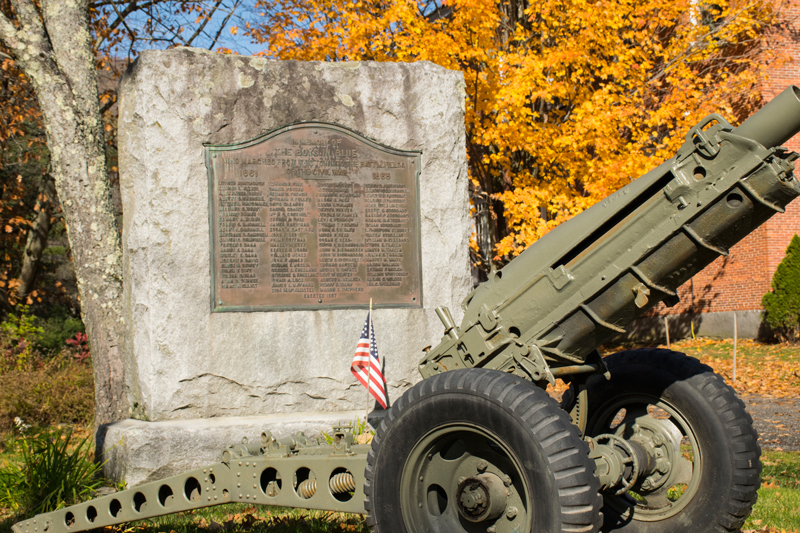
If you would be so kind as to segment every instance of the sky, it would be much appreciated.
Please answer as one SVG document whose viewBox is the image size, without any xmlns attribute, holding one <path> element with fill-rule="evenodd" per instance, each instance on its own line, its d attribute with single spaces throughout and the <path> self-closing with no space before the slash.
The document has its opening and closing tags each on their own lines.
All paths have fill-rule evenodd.
<svg viewBox="0 0 800 533">
<path fill-rule="evenodd" d="M 217 38 L 212 49 L 227 48 L 243 55 L 252 55 L 264 49 L 264 45 L 251 43 L 251 39 L 242 34 L 246 22 L 257 23 L 259 18 L 258 13 L 253 7 L 254 0 L 223 0 L 219 9 L 214 14 L 201 33 L 191 42 L 191 46 L 208 49 Z M 133 51 L 129 49 L 129 42 L 115 49 L 114 54 L 122 59 L 145 49 L 161 49 L 169 47 L 174 42 L 188 41 L 197 26 L 196 21 L 197 13 L 183 14 L 171 14 L 165 9 L 169 16 L 164 18 L 165 22 L 156 24 L 153 31 L 145 30 L 150 13 L 139 12 L 129 15 L 125 20 L 130 29 L 139 30 L 139 35 L 153 35 L 156 39 L 140 40 L 135 42 Z M 187 28 L 175 40 L 175 32 L 170 28 L 180 24 Z M 241 30 L 235 35 L 229 30 L 235 25 Z M 228 18 L 231 8 L 235 8 L 233 15 Z M 109 18 L 113 21 L 115 17 L 113 12 Z M 222 32 L 217 33 L 223 24 Z"/>
</svg>

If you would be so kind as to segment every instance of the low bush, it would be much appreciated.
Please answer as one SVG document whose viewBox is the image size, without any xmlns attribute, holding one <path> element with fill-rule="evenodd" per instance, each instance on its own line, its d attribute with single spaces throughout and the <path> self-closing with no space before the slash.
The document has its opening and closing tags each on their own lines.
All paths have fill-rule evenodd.
<svg viewBox="0 0 800 533">
<path fill-rule="evenodd" d="M 84 331 L 84 326 L 80 319 L 68 316 L 59 316 L 46 319 L 40 321 L 42 332 L 34 342 L 37 348 L 48 353 L 53 353 L 57 352 L 63 348 L 67 340 Z"/>
<path fill-rule="evenodd" d="M 35 348 L 35 344 L 44 330 L 37 326 L 37 318 L 29 313 L 29 308 L 25 305 L 20 305 L 17 314 L 9 314 L 5 321 L 0 322 L 0 361 L 0 373 L 12 370 L 20 371 L 31 370 L 41 363 L 41 354 Z"/>
<path fill-rule="evenodd" d="M 31 313 L 29 306 L 20 305 L 0 323 L 0 374 L 11 371 L 37 370 L 44 366 L 66 346 L 76 344 L 72 342 L 79 336 L 84 336 L 84 326 L 80 319 L 71 316 L 62 308 L 56 308 L 46 316 L 37 316 Z"/>
<path fill-rule="evenodd" d="M 90 361 L 80 363 L 75 361 L 79 348 L 71 348 L 63 350 L 39 369 L 30 371 L 20 371 L 14 370 L 0 375 L 0 431 L 11 429 L 15 417 L 35 426 L 43 426 L 60 423 L 88 424 L 93 420 L 94 406 L 94 388 L 93 373 Z"/>
</svg>

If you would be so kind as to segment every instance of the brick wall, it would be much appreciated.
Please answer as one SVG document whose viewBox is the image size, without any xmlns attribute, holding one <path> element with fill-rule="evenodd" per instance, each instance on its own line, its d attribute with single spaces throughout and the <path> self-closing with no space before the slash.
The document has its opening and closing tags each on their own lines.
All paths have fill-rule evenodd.
<svg viewBox="0 0 800 533">
<path fill-rule="evenodd" d="M 682 302 L 670 309 L 659 303 L 652 314 L 662 315 L 753 310 L 761 310 L 761 297 L 769 290 L 772 277 L 793 235 L 800 232 L 800 198 L 788 206 L 785 213 L 773 216 L 768 222 L 731 249 L 728 258 L 719 258 L 678 290 Z M 769 78 L 762 82 L 762 93 L 766 103 L 791 84 L 800 85 L 800 37 L 787 33 L 776 35 L 773 41 L 778 50 L 787 54 L 789 60 L 770 69 Z M 800 28 L 800 0 L 790 0 L 782 6 L 787 19 Z M 792 150 L 800 152 L 800 134 L 789 141 L 786 146 Z M 796 175 L 800 177 L 800 161 Z"/>
</svg>

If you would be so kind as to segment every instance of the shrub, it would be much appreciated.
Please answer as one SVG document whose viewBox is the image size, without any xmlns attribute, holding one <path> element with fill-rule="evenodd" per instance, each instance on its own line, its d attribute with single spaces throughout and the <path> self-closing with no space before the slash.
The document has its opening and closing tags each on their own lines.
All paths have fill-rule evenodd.
<svg viewBox="0 0 800 533">
<path fill-rule="evenodd" d="M 35 343 L 40 350 L 51 353 L 56 352 L 63 348 L 67 340 L 84 331 L 84 326 L 80 319 L 67 316 L 58 316 L 46 319 L 40 322 L 42 331 Z"/>
<path fill-rule="evenodd" d="M 800 332 L 800 239 L 796 234 L 788 246 L 785 257 L 778 266 L 772 281 L 772 291 L 765 294 L 762 299 L 762 305 L 765 311 L 763 320 L 776 335 L 782 340 L 797 340 Z"/>
<path fill-rule="evenodd" d="M 102 465 L 93 462 L 90 443 L 91 434 L 77 442 L 73 438 L 73 430 L 56 428 L 20 438 L 17 443 L 22 459 L 22 464 L 12 464 L 0 469 L 0 503 L 23 514 L 30 515 L 51 511 L 80 502 L 91 497 L 102 482 L 98 474 Z"/>
<path fill-rule="evenodd" d="M 63 350 L 40 369 L 28 372 L 15 370 L 0 375 L 0 431 L 12 428 L 14 418 L 18 417 L 28 423 L 41 426 L 59 423 L 89 424 L 94 417 L 94 389 L 93 372 L 90 362 L 80 363 L 74 361 L 76 349 L 70 348 Z"/>
<path fill-rule="evenodd" d="M 40 358 L 35 353 L 34 346 L 43 332 L 42 328 L 38 327 L 36 317 L 30 314 L 28 305 L 19 305 L 17 314 L 9 314 L 6 320 L 0 323 L 0 329 L 4 333 L 2 346 L 3 352 L 3 363 L 4 369 L 12 368 L 18 370 L 31 370 L 36 364 Z"/>
</svg>

